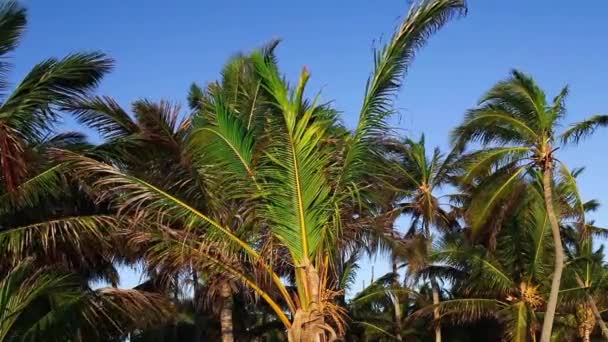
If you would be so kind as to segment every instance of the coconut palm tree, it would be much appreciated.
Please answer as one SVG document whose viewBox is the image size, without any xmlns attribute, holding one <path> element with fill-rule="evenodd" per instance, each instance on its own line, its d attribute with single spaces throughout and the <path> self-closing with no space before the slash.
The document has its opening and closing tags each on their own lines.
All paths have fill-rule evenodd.
<svg viewBox="0 0 608 342">
<path fill-rule="evenodd" d="M 76 132 L 57 133 L 54 128 L 67 104 L 75 98 L 89 95 L 101 79 L 112 68 L 112 60 L 101 53 L 76 53 L 60 59 L 50 58 L 34 66 L 14 89 L 10 89 L 7 74 L 10 66 L 9 55 L 17 46 L 27 22 L 27 11 L 15 2 L 5 1 L 0 6 L 0 53 L 2 57 L 0 79 L 2 90 L 0 101 L 0 243 L 2 247 L 2 274 L 7 272 L 24 258 L 35 257 L 33 261 L 41 266 L 62 264 L 67 270 L 81 274 L 86 279 L 101 277 L 111 282 L 116 282 L 116 273 L 112 265 L 107 234 L 114 222 L 114 218 L 93 203 L 82 187 L 65 176 L 65 165 L 51 159 L 48 150 L 55 148 L 82 150 L 88 146 L 83 135 Z"/>
<path fill-rule="evenodd" d="M 471 320 L 475 321 L 485 317 L 498 320 L 504 328 L 503 334 L 509 341 L 528 341 L 530 337 L 534 340 L 539 329 L 539 315 L 542 311 L 550 285 L 547 280 L 551 272 L 550 266 L 553 258 L 553 250 L 549 234 L 550 230 L 547 212 L 544 205 L 541 182 L 524 185 L 526 191 L 517 193 L 518 198 L 517 205 L 508 212 L 509 219 L 505 221 L 496 238 L 496 248 L 492 249 L 469 240 L 461 234 L 450 234 L 443 239 L 434 255 L 446 265 L 431 271 L 448 277 L 453 283 L 453 290 L 456 298 L 445 301 L 438 305 L 441 315 L 453 321 L 463 323 Z M 432 306 L 419 312 L 424 313 L 438 308 Z"/>
<path fill-rule="evenodd" d="M 596 324 L 600 327 L 603 336 L 608 339 L 608 329 L 600 313 L 597 303 L 603 303 L 602 294 L 606 285 L 607 270 L 604 264 L 603 246 L 595 251 L 593 238 L 605 236 L 606 230 L 596 226 L 592 222 L 588 222 L 586 218 L 587 213 L 598 209 L 599 203 L 594 200 L 584 202 L 577 186 L 577 177 L 583 172 L 583 168 L 574 169 L 571 171 L 562 164 L 559 174 L 559 182 L 556 186 L 561 214 L 568 265 L 565 270 L 564 288 L 559 292 L 563 295 L 562 305 L 570 307 L 578 321 L 578 334 L 585 341 L 589 341 L 593 330 Z"/>
<path fill-rule="evenodd" d="M 485 187 L 472 201 L 470 209 L 472 234 L 477 234 L 480 228 L 488 221 L 489 215 L 501 202 L 519 180 L 528 176 L 535 170 L 542 171 L 545 202 L 549 217 L 555 250 L 555 262 L 551 290 L 543 323 L 541 342 L 549 342 L 557 303 L 564 262 L 564 254 L 557 213 L 554 208 L 553 170 L 559 161 L 555 156 L 562 140 L 569 135 L 570 131 L 560 134 L 556 131 L 566 115 L 565 101 L 568 94 L 568 88 L 564 87 L 552 102 L 548 101 L 545 94 L 531 77 L 519 71 L 513 71 L 509 78 L 496 84 L 481 99 L 478 106 L 468 112 L 463 123 L 453 131 L 452 138 L 455 145 L 462 150 L 467 143 L 474 142 L 482 145 L 482 149 L 469 155 L 468 169 L 462 179 L 465 184 L 475 178 L 481 176 L 487 176 L 483 182 Z"/>
<path fill-rule="evenodd" d="M 449 231 L 457 224 L 453 215 L 444 209 L 445 205 L 440 203 L 440 198 L 436 192 L 451 182 L 456 170 L 454 162 L 458 154 L 454 152 L 444 157 L 436 147 L 431 158 L 427 157 L 424 136 L 417 142 L 407 138 L 402 146 L 393 146 L 394 150 L 400 149 L 399 154 L 399 159 L 395 166 L 396 170 L 396 178 L 400 180 L 397 184 L 399 196 L 398 205 L 403 213 L 411 216 L 412 224 L 406 236 L 411 236 L 420 233 L 426 238 L 425 254 L 430 255 L 433 244 L 431 228 L 438 228 L 444 231 Z M 433 303 L 438 309 L 440 291 L 439 286 L 435 278 L 431 276 L 430 280 L 433 297 Z M 435 342 L 441 342 L 441 326 L 439 320 L 439 312 L 437 308 L 434 314 L 435 324 Z M 418 266 L 423 267 L 429 264 L 428 258 Z M 417 265 L 413 261 L 410 265 Z"/>
<path fill-rule="evenodd" d="M 211 180 L 195 162 L 211 164 L 208 159 L 204 161 L 195 158 L 196 152 L 200 150 L 202 144 L 207 144 L 215 138 L 212 130 L 206 128 L 198 129 L 201 124 L 205 126 L 222 119 L 215 115 L 215 96 L 226 100 L 225 104 L 251 131 L 259 131 L 269 108 L 267 96 L 254 69 L 250 56 L 237 55 L 228 62 L 222 71 L 222 80 L 209 84 L 204 90 L 194 83 L 190 89 L 189 100 L 195 123 L 189 117 L 179 120 L 179 109 L 164 102 L 137 101 L 132 105 L 134 114 L 130 115 L 108 96 L 76 100 L 70 105 L 76 113 L 76 119 L 83 124 L 98 131 L 104 138 L 104 143 L 96 147 L 94 153 L 116 164 L 125 172 L 165 189 L 171 189 L 172 193 L 187 201 L 192 206 L 202 211 L 214 212 L 224 220 L 234 216 L 246 217 L 240 208 L 248 201 L 240 195 L 228 203 L 227 197 L 219 201 L 219 193 L 228 194 L 229 184 Z M 192 270 L 193 263 L 182 258 L 183 263 L 179 264 L 174 260 L 172 267 L 160 273 L 175 279 L 177 273 L 191 273 L 194 290 L 195 312 L 199 309 L 204 298 L 213 297 L 222 298 L 219 302 L 214 299 L 214 306 L 221 309 L 218 313 L 221 318 L 222 341 L 233 341 L 232 305 L 233 295 L 238 286 L 222 271 L 211 274 L 210 268 Z M 274 41 L 261 48 L 265 59 L 274 60 L 273 51 L 278 42 Z M 167 265 L 154 264 L 147 258 L 147 266 L 158 278 L 160 269 Z M 151 247 L 148 242 L 139 241 L 138 247 L 131 243 L 128 247 L 136 252 Z M 237 220 L 228 225 L 235 231 L 244 230 L 245 220 Z M 213 296 L 203 294 L 198 281 L 203 277 L 207 278 L 206 287 Z M 223 144 L 217 144 L 218 149 L 224 148 Z M 204 237 L 195 235 L 195 240 Z M 254 154 L 264 153 L 261 149 Z M 139 253 L 140 258 L 147 253 Z M 192 134 L 196 128 L 197 135 Z"/>
<path fill-rule="evenodd" d="M 368 196 L 366 189 L 380 155 L 376 151 L 380 136 L 387 133 L 385 118 L 392 113 L 391 99 L 398 89 L 415 53 L 425 42 L 427 37 L 446 23 L 451 17 L 464 11 L 464 3 L 458 0 L 432 0 L 415 5 L 389 43 L 376 54 L 374 71 L 367 85 L 358 127 L 339 152 L 328 139 L 328 133 L 335 124 L 335 112 L 315 101 L 305 100 L 304 92 L 310 74 L 304 69 L 296 87 L 289 87 L 273 63 L 258 52 L 252 56 L 253 66 L 274 108 L 273 114 L 263 120 L 264 131 L 257 132 L 231 107 L 221 93 L 213 96 L 213 121 L 194 120 L 196 126 L 191 138 L 200 153 L 195 153 L 197 170 L 206 176 L 207 184 L 217 183 L 222 192 L 205 194 L 214 201 L 205 208 L 197 208 L 170 188 L 163 188 L 127 173 L 113 165 L 72 153 L 61 153 L 76 174 L 90 181 L 93 188 L 120 207 L 122 213 L 130 213 L 156 227 L 167 249 L 156 258 L 198 255 L 197 259 L 220 268 L 227 274 L 249 287 L 268 303 L 288 331 L 289 339 L 293 341 L 316 341 L 343 333 L 343 312 L 332 302 L 336 294 L 327 283 L 335 248 L 333 243 L 340 234 L 341 208 L 358 197 L 363 207 Z M 275 270 L 270 252 L 274 249 L 260 243 L 260 235 L 232 228 L 233 221 L 244 219 L 248 222 L 243 228 L 253 227 L 270 235 L 269 242 L 283 250 L 295 283 L 295 293 L 290 291 Z M 205 233 L 205 239 L 181 240 L 173 228 L 177 222 L 195 237 Z M 256 265 L 257 272 L 244 274 L 236 265 Z M 246 215 L 232 216 L 231 203 L 238 203 Z M 259 157 L 253 153 L 257 148 L 265 151 Z"/>
</svg>

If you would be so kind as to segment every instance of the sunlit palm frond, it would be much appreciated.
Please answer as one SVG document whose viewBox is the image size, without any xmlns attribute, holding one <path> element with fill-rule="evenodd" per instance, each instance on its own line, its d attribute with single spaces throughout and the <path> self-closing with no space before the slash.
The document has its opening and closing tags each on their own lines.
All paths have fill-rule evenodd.
<svg viewBox="0 0 608 342">
<path fill-rule="evenodd" d="M 43 255 L 52 260 L 57 254 L 73 252 L 85 259 L 94 250 L 100 253 L 108 249 L 110 231 L 114 231 L 117 225 L 115 217 L 103 215 L 95 215 L 93 216 L 80 216 L 51 219 L 45 221 L 22 226 L 5 229 L 0 232 L 0 246 L 8 258 L 14 258 L 16 262 L 29 256 L 39 256 Z"/>
<path fill-rule="evenodd" d="M 314 259 L 328 234 L 328 223 L 331 212 L 328 205 L 330 188 L 324 171 L 327 167 L 329 159 L 328 151 L 322 147 L 320 143 L 328 127 L 328 122 L 314 119 L 315 105 L 311 106 L 301 114 L 300 110 L 303 103 L 304 89 L 309 77 L 307 70 L 302 71 L 299 85 L 291 93 L 273 65 L 267 63 L 261 55 L 254 55 L 254 64 L 262 79 L 262 85 L 272 97 L 284 116 L 276 121 L 271 136 L 273 140 L 266 150 L 270 163 L 261 170 L 268 181 L 266 188 L 268 192 L 269 205 L 267 209 L 268 217 L 275 223 L 272 227 L 274 233 L 289 249 L 296 264 Z"/>
<path fill-rule="evenodd" d="M 224 102 L 222 96 L 217 96 L 214 100 L 215 109 L 214 110 L 216 121 L 212 124 L 208 124 L 198 128 L 193 132 L 189 142 L 189 148 L 193 150 L 193 155 L 200 156 L 202 165 L 212 165 L 230 171 L 229 173 L 239 175 L 243 178 L 251 178 L 255 181 L 255 172 L 253 162 L 253 153 L 254 141 L 252 133 L 248 132 L 244 124 L 236 114 L 231 112 Z"/>
<path fill-rule="evenodd" d="M 517 167 L 513 171 L 509 165 L 496 172 L 485 179 L 483 183 L 476 189 L 466 214 L 470 224 L 470 231 L 473 236 L 478 236 L 497 208 L 510 196 L 517 193 L 515 189 L 527 172 L 526 167 Z"/>
</svg>

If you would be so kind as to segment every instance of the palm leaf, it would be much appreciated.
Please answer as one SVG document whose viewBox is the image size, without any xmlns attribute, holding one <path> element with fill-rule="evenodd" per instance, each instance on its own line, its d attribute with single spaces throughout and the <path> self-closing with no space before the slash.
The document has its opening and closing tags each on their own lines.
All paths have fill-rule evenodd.
<svg viewBox="0 0 608 342">
<path fill-rule="evenodd" d="M 360 181 L 362 175 L 369 171 L 373 167 L 374 145 L 382 138 L 387 136 L 388 127 L 386 123 L 387 117 L 393 113 L 391 102 L 402 85 L 402 80 L 409 68 L 417 51 L 425 45 L 429 37 L 446 24 L 452 17 L 465 14 L 466 10 L 464 1 L 458 0 L 425 0 L 411 8 L 405 19 L 393 36 L 390 42 L 380 50 L 374 53 L 374 69 L 367 83 L 362 107 L 359 116 L 359 122 L 345 155 L 344 162 L 338 183 L 338 187 Z"/>
<path fill-rule="evenodd" d="M 18 44 L 27 21 L 26 10 L 19 5 L 17 1 L 3 1 L 0 5 L 0 58 L 3 58 L 0 62 L 0 92 L 4 92 L 8 85 L 6 80 L 7 76 L 6 74 L 10 65 L 5 60 L 6 54 L 14 50 L 17 45 Z"/>
<path fill-rule="evenodd" d="M 273 232 L 288 248 L 296 264 L 309 260 L 313 260 L 322 244 L 329 219 L 328 197 L 330 189 L 323 171 L 328 163 L 329 156 L 326 150 L 319 146 L 328 126 L 327 121 L 315 120 L 315 104 L 308 108 L 300 115 L 303 103 L 303 94 L 309 75 L 305 69 L 302 73 L 299 85 L 291 95 L 286 85 L 281 78 L 275 66 L 268 63 L 260 54 L 253 56 L 254 64 L 263 81 L 262 85 L 273 98 L 283 117 L 275 122 L 272 136 L 273 140 L 266 155 L 272 163 L 262 170 L 269 181 L 266 186 L 269 196 L 268 217 L 274 222 Z"/>
<path fill-rule="evenodd" d="M 583 138 L 592 134 L 599 127 L 603 127 L 608 125 L 608 115 L 596 115 L 573 125 L 569 129 L 562 133 L 561 138 L 563 142 L 573 142 L 577 143 Z"/>
<path fill-rule="evenodd" d="M 61 59 L 49 59 L 38 64 L 29 72 L 13 92 L 0 107 L 0 117 L 9 126 L 19 131 L 20 135 L 24 137 L 42 138 L 47 128 L 56 118 L 56 114 L 52 109 L 53 105 L 65 106 L 72 99 L 85 95 L 98 84 L 101 79 L 112 67 L 112 60 L 100 53 L 76 53 Z"/>
</svg>

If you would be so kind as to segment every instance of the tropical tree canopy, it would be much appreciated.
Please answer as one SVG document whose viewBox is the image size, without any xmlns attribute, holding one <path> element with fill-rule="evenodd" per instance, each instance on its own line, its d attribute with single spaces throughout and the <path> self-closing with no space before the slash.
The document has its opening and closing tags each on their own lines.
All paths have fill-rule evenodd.
<svg viewBox="0 0 608 342">
<path fill-rule="evenodd" d="M 342 341 L 563 341 L 607 339 L 608 271 L 601 242 L 608 231 L 591 220 L 588 214 L 601 209 L 598 201 L 585 198 L 577 184 L 583 168 L 571 168 L 559 153 L 561 146 L 582 144 L 583 139 L 608 123 L 607 115 L 596 114 L 578 123 L 566 124 L 567 86 L 551 100 L 532 76 L 516 69 L 489 89 L 452 132 L 449 151 L 429 147 L 424 136 L 414 137 L 390 126 L 390 117 L 398 112 L 394 99 L 408 88 L 407 76 L 416 56 L 436 32 L 468 11 L 464 0 L 422 0 L 413 2 L 391 37 L 374 51 L 369 79 L 362 89 L 361 104 L 354 127 L 347 127 L 329 94 L 311 93 L 309 82 L 315 70 L 302 69 L 294 83 L 281 72 L 277 40 L 230 58 L 213 81 L 184 89 L 187 104 L 143 97 L 126 106 L 110 96 L 97 94 L 96 88 L 116 63 L 102 52 L 79 52 L 38 62 L 19 82 L 9 82 L 10 54 L 16 49 L 27 23 L 27 10 L 15 1 L 0 3 L 0 297 L 0 341 L 280 341 L 303 342 Z M 392 271 L 356 284 L 366 259 L 388 255 Z M 141 283 L 131 289 L 120 288 L 119 266 L 142 270 Z M 77 123 L 76 131 L 64 131 L 60 121 L 67 116 Z M 88 141 L 85 130 L 98 133 L 97 143 Z"/>
</svg>

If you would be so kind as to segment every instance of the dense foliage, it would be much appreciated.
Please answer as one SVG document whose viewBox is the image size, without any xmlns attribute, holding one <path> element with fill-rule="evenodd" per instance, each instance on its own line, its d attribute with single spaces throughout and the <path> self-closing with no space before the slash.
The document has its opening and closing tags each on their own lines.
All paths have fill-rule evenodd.
<svg viewBox="0 0 608 342">
<path fill-rule="evenodd" d="M 467 14 L 464 0 L 422 0 L 413 4 L 390 40 L 374 52 L 372 70 L 363 93 L 357 126 L 352 130 L 342 125 L 338 109 L 305 92 L 311 74 L 304 68 L 294 85 L 280 73 L 275 40 L 253 52 L 232 57 L 221 71 L 219 79 L 203 86 L 193 83 L 188 93 L 188 111 L 166 101 L 137 100 L 128 111 L 110 97 L 95 95 L 94 89 L 115 63 L 103 53 L 79 53 L 39 62 L 14 89 L 8 89 L 6 57 L 16 48 L 26 23 L 26 10 L 13 1 L 0 5 L 0 240 L 0 341 L 306 341 L 504 341 L 569 341 L 608 337 L 606 324 L 608 270 L 598 238 L 608 233 L 585 217 L 600 204 L 582 197 L 576 183 L 582 169 L 573 169 L 557 158 L 559 146 L 578 143 L 608 122 L 608 116 L 598 114 L 559 133 L 566 115 L 567 87 L 550 100 L 531 76 L 517 70 L 488 90 L 452 132 L 453 149 L 445 153 L 427 148 L 424 137 L 405 137 L 392 130 L 387 121 L 396 111 L 393 102 L 419 49 L 450 20 Z M 378 253 L 389 255 L 393 269 L 350 297 L 361 261 Z M 66 114 L 101 136 L 101 144 L 90 144 L 81 132 L 61 132 L 57 125 Z M 144 282 L 132 289 L 119 289 L 118 265 L 143 268 Z M 401 230 L 395 220 L 407 218 L 409 226 Z M 110 287 L 95 288 L 101 281 Z"/>
</svg>

